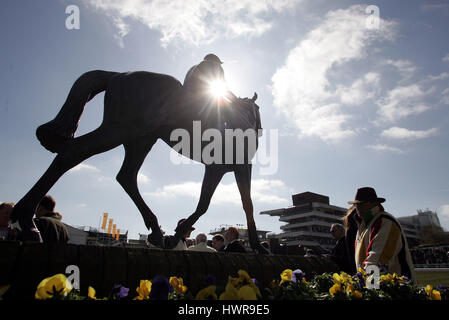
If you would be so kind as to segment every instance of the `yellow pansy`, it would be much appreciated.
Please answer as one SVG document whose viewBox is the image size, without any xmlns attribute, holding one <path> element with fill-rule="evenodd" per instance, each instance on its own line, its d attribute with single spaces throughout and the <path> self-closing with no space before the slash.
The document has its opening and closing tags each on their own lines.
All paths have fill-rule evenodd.
<svg viewBox="0 0 449 320">
<path fill-rule="evenodd" d="M 379 282 L 384 284 L 388 284 L 392 282 L 392 278 L 391 274 L 386 274 L 388 275 L 381 275 L 379 281 Z"/>
<path fill-rule="evenodd" d="M 147 280 L 142 280 L 140 281 L 140 285 L 137 289 L 136 287 L 136 291 L 138 294 L 138 296 L 133 299 L 135 300 L 140 300 L 149 299 L 149 295 L 151 291 L 151 287 L 152 285 L 151 281 Z"/>
<path fill-rule="evenodd" d="M 187 287 L 183 285 L 183 279 L 181 278 L 174 277 L 170 277 L 169 282 L 172 287 L 173 287 L 174 291 L 178 293 L 179 294 L 183 294 L 187 291 Z"/>
<path fill-rule="evenodd" d="M 229 280 L 227 286 L 226 284 L 225 292 L 224 292 L 220 295 L 219 300 L 239 300 L 238 292 L 236 288 L 234 287 L 230 281 Z"/>
<path fill-rule="evenodd" d="M 353 283 L 352 277 L 346 273 L 345 272 L 341 272 L 340 275 L 342 278 L 344 283 Z"/>
<path fill-rule="evenodd" d="M 45 279 L 40 282 L 37 288 L 35 295 L 35 299 L 48 299 L 52 298 L 56 295 L 65 296 L 72 290 L 72 286 L 64 274 L 57 274 L 53 276 Z"/>
<path fill-rule="evenodd" d="M 292 279 L 292 271 L 291 269 L 288 269 L 284 270 L 281 274 L 281 280 L 280 284 L 281 284 L 286 281 L 291 281 Z"/>
<path fill-rule="evenodd" d="M 251 277 L 249 276 L 248 272 L 247 272 L 244 270 L 240 269 L 238 272 L 240 279 L 243 280 L 251 281 Z"/>
<path fill-rule="evenodd" d="M 333 296 L 337 293 L 342 291 L 341 285 L 339 283 L 335 283 L 329 290 L 329 293 Z"/>
<path fill-rule="evenodd" d="M 348 293 L 352 294 L 355 290 L 353 286 L 349 284 L 349 285 L 346 286 L 345 291 Z"/>
<path fill-rule="evenodd" d="M 362 299 L 363 296 L 362 293 L 357 290 L 356 290 L 352 293 L 352 297 L 354 297 L 358 299 Z"/>
<path fill-rule="evenodd" d="M 241 283 L 240 278 L 236 278 L 229 276 L 228 279 L 228 283 L 230 282 L 233 286 L 237 288 L 238 287 L 242 284 Z"/>
<path fill-rule="evenodd" d="M 356 270 L 359 272 L 360 272 L 364 280 L 365 279 L 366 281 L 367 276 L 365 270 L 362 268 L 360 267 Z"/>
<path fill-rule="evenodd" d="M 195 298 L 195 300 L 217 300 L 216 290 L 216 286 L 209 286 L 203 289 L 198 292 Z"/>
<path fill-rule="evenodd" d="M 261 296 L 260 290 L 259 289 L 252 280 L 248 273 L 244 270 L 240 270 L 238 271 L 240 283 L 235 287 L 238 288 L 243 285 L 248 285 L 253 289 L 257 296 Z"/>
<path fill-rule="evenodd" d="M 90 299 L 97 300 L 97 298 L 95 296 L 96 292 L 94 288 L 90 286 L 88 288 L 88 296 Z"/>
<path fill-rule="evenodd" d="M 404 276 L 399 276 L 395 273 L 391 274 L 381 275 L 380 278 L 380 283 L 387 284 L 398 284 L 403 282 Z"/>
<path fill-rule="evenodd" d="M 394 273 L 392 277 L 393 283 L 397 284 L 398 283 L 402 283 L 403 281 L 404 276 L 400 276 L 395 273 Z"/>
<path fill-rule="evenodd" d="M 344 285 L 348 283 L 352 283 L 352 281 L 351 277 L 347 274 L 343 272 L 339 273 L 341 274 L 334 273 L 333 276 L 334 283 L 337 283 L 341 285 Z"/>
<path fill-rule="evenodd" d="M 255 292 L 251 286 L 247 285 L 243 286 L 238 290 L 238 296 L 239 300 L 257 300 L 257 297 Z"/>
<path fill-rule="evenodd" d="M 433 290 L 433 287 L 431 285 L 427 285 L 425 289 L 426 292 L 430 299 L 431 300 L 441 300 L 441 295 L 439 291 L 437 290 Z"/>
<path fill-rule="evenodd" d="M 353 284 L 348 284 L 346 287 L 346 291 L 350 296 L 355 298 L 360 299 L 362 298 L 362 293 L 361 293 L 354 288 Z"/>
</svg>

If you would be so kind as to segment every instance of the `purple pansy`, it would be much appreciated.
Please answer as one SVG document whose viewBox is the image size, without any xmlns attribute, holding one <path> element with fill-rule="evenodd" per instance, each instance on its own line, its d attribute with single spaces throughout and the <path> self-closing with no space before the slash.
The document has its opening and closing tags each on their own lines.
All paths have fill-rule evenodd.
<svg viewBox="0 0 449 320">
<path fill-rule="evenodd" d="M 157 276 L 153 278 L 151 289 L 149 296 L 150 300 L 167 300 L 170 288 L 169 281 L 166 277 L 162 276 Z"/>
<path fill-rule="evenodd" d="M 117 285 L 117 284 L 113 286 L 112 293 L 113 298 L 118 300 L 123 299 L 127 297 L 129 292 L 129 288 L 127 288 L 121 285 Z"/>
<path fill-rule="evenodd" d="M 302 270 L 298 269 L 297 269 L 292 272 L 292 280 L 294 283 L 301 282 L 304 277 L 305 279 L 305 274 Z"/>
<path fill-rule="evenodd" d="M 213 275 L 209 274 L 205 277 L 204 281 L 204 285 L 205 287 L 212 286 L 216 285 L 216 277 Z"/>
</svg>

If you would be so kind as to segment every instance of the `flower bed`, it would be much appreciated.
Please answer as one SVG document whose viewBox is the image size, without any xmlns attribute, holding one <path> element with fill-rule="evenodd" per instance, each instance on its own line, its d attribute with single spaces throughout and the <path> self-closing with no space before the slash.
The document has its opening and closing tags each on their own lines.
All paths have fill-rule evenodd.
<svg viewBox="0 0 449 320">
<path fill-rule="evenodd" d="M 300 270 L 285 269 L 280 275 L 279 279 L 273 279 L 268 287 L 262 288 L 259 282 L 244 270 L 239 270 L 236 277 L 229 276 L 226 286 L 222 288 L 216 287 L 216 279 L 212 274 L 204 278 L 204 287 L 197 292 L 191 292 L 181 278 L 173 277 L 156 276 L 151 280 L 141 280 L 139 286 L 132 290 L 119 284 L 113 286 L 108 296 L 104 297 L 97 297 L 94 288 L 89 286 L 87 292 L 82 292 L 73 289 L 71 284 L 63 274 L 58 274 L 42 280 L 36 289 L 35 298 L 40 299 L 69 300 L 138 300 L 142 301 L 151 300 L 449 300 L 449 288 L 442 286 L 435 288 L 429 285 L 421 287 L 412 284 L 407 278 L 392 274 L 381 274 L 379 282 L 379 289 L 367 289 L 367 276 L 363 269 L 359 269 L 356 275 L 351 276 L 343 272 L 339 273 L 324 273 L 314 277 L 311 281 L 306 281 L 306 275 Z M 11 287 L 3 285 L 0 289 L 0 299 Z"/>
</svg>

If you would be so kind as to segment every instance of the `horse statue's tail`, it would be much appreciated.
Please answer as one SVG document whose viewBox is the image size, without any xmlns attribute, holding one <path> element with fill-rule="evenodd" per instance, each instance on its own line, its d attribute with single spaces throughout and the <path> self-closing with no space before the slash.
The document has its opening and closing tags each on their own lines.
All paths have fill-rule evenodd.
<svg viewBox="0 0 449 320">
<path fill-rule="evenodd" d="M 73 138 L 78 125 L 79 120 L 84 109 L 85 104 L 93 98 L 97 94 L 107 89 L 108 83 L 111 78 L 118 73 L 98 70 L 87 72 L 80 76 L 74 83 L 64 104 L 59 112 L 54 119 L 38 127 L 36 131 L 36 135 L 42 146 L 53 153 L 57 153 L 62 145 L 67 141 Z"/>
</svg>

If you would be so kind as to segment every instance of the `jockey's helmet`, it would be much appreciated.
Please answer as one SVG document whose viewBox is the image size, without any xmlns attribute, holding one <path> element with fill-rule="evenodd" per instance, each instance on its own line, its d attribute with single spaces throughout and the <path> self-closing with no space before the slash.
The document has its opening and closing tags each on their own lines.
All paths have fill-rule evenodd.
<svg viewBox="0 0 449 320">
<path fill-rule="evenodd" d="M 206 61 L 213 61 L 217 63 L 222 64 L 223 62 L 214 54 L 209 54 L 204 57 L 205 62 Z"/>
</svg>

